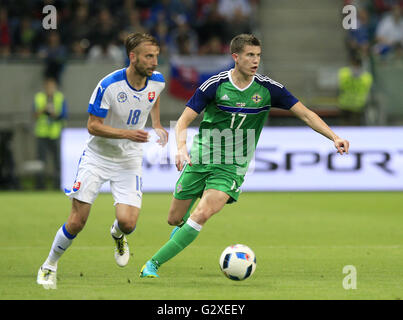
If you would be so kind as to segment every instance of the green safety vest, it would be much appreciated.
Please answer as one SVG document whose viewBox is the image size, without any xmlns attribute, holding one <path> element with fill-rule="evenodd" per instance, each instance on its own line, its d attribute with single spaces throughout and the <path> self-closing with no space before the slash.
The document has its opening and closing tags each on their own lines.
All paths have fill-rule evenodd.
<svg viewBox="0 0 403 320">
<path fill-rule="evenodd" d="M 355 112 L 359 112 L 363 109 L 366 104 L 369 94 L 372 85 L 373 79 L 372 75 L 368 72 L 364 72 L 357 77 L 354 76 L 352 70 L 348 67 L 344 67 L 339 70 L 338 76 L 339 80 L 339 87 L 340 91 L 339 98 L 339 107 L 342 109 L 351 111 Z"/>
<path fill-rule="evenodd" d="M 60 137 L 61 131 L 63 127 L 64 123 L 63 119 L 57 120 L 50 119 L 46 114 L 41 114 L 37 119 L 35 129 L 35 135 L 40 138 L 45 138 L 56 139 Z M 53 97 L 54 113 L 58 116 L 62 115 L 63 108 L 64 96 L 62 92 L 56 91 Z M 39 112 L 45 109 L 47 104 L 47 96 L 44 92 L 40 92 L 35 95 L 34 101 L 35 111 Z"/>
</svg>

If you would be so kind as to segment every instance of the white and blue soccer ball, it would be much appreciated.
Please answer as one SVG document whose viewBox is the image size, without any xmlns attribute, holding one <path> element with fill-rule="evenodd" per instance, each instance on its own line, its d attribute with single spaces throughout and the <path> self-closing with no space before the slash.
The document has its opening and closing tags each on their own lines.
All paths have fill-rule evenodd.
<svg viewBox="0 0 403 320">
<path fill-rule="evenodd" d="M 229 279 L 234 280 L 242 280 L 246 279 L 251 276 L 254 272 L 256 268 L 256 257 L 254 253 L 248 246 L 240 244 L 235 244 L 237 245 L 228 246 L 222 253 L 219 261 L 220 267 L 222 271 Z"/>
</svg>

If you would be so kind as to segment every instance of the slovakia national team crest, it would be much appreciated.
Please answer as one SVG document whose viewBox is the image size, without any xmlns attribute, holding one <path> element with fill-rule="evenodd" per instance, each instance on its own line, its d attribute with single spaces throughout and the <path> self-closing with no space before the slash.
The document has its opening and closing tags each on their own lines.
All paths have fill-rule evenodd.
<svg viewBox="0 0 403 320">
<path fill-rule="evenodd" d="M 148 95 L 148 99 L 151 104 L 154 100 L 155 98 L 155 92 L 153 91 L 151 92 L 149 92 Z"/>
<path fill-rule="evenodd" d="M 79 181 L 75 182 L 72 189 L 73 189 L 73 192 L 75 192 L 79 190 L 81 186 L 81 182 L 77 182 Z"/>
</svg>

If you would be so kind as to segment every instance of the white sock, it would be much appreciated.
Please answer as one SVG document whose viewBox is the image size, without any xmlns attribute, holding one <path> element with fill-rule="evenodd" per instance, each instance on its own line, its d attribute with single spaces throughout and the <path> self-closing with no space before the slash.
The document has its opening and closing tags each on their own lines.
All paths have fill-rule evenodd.
<svg viewBox="0 0 403 320">
<path fill-rule="evenodd" d="M 71 235 L 66 229 L 64 224 L 57 232 L 55 237 L 48 257 L 43 266 L 50 267 L 50 269 L 56 269 L 57 267 L 57 263 L 60 258 L 62 255 L 72 243 L 74 238 L 75 238 L 75 235 Z"/>
<path fill-rule="evenodd" d="M 194 221 L 190 218 L 189 217 L 186 223 L 194 229 L 200 232 L 202 228 L 202 225 L 201 225 Z"/>
</svg>

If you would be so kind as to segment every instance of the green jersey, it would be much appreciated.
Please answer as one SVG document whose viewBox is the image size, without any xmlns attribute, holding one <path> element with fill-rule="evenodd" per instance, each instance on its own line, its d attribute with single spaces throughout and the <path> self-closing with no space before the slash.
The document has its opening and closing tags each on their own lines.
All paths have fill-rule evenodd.
<svg viewBox="0 0 403 320">
<path fill-rule="evenodd" d="M 254 152 L 263 127 L 267 119 L 271 106 L 289 110 L 298 100 L 281 84 L 263 75 L 256 74 L 250 84 L 242 89 L 238 88 L 231 79 L 231 69 L 211 77 L 200 86 L 186 105 L 198 113 L 205 112 L 197 135 L 194 138 L 190 156 L 193 164 L 212 164 L 223 165 L 231 171 L 239 169 L 246 171 Z"/>
</svg>

